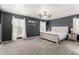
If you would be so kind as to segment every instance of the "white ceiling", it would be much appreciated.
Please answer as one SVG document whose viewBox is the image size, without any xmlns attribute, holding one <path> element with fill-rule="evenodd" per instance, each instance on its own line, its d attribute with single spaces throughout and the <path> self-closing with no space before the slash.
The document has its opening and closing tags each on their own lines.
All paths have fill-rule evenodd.
<svg viewBox="0 0 79 59">
<path fill-rule="evenodd" d="M 37 16 L 41 13 L 44 13 L 42 12 L 46 10 L 48 14 L 51 14 L 52 15 L 51 19 L 54 19 L 63 17 L 72 15 L 79 14 L 79 4 L 1 4 L 1 8 L 0 9 L 2 8 L 3 11 L 5 11 L 18 14 L 32 17 L 39 18 L 39 16 Z M 48 18 L 47 20 L 49 20 Z"/>
</svg>

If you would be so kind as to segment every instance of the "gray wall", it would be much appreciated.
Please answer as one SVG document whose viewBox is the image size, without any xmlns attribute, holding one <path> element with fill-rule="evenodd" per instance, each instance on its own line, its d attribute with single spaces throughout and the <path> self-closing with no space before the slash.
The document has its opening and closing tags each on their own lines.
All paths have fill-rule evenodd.
<svg viewBox="0 0 79 59">
<path fill-rule="evenodd" d="M 12 16 L 14 16 L 20 18 L 25 18 L 26 26 L 26 33 L 28 37 L 35 36 L 39 36 L 40 34 L 40 20 L 38 19 L 26 16 L 19 15 L 5 12 L 2 12 L 2 41 L 6 41 L 11 40 L 12 36 L 12 25 L 11 20 L 12 22 Z M 29 25 L 28 21 L 31 20 L 37 21 L 37 24 L 35 28 L 29 27 Z M 35 31 L 32 31 L 33 30 Z M 32 36 L 32 34 L 33 34 L 33 35 Z"/>
<path fill-rule="evenodd" d="M 78 17 L 79 19 L 79 15 L 74 15 L 70 16 L 57 19 L 53 19 L 47 22 L 47 31 L 50 27 L 55 26 L 69 26 L 69 28 L 72 28 L 73 26 L 73 17 Z M 70 33 L 70 30 L 69 31 Z"/>
<path fill-rule="evenodd" d="M 1 9 L 0 11 L 0 24 L 1 22 Z"/>
<path fill-rule="evenodd" d="M 1 9 L 0 12 L 0 43 L 2 41 L 1 38 Z"/>
<path fill-rule="evenodd" d="M 0 43 L 2 41 L 1 38 L 1 23 L 0 26 Z"/>
</svg>

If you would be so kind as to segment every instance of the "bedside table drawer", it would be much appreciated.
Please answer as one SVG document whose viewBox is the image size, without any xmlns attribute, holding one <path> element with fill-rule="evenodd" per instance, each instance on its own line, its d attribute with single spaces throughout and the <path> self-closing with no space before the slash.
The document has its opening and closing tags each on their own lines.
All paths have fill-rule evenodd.
<svg viewBox="0 0 79 59">
<path fill-rule="evenodd" d="M 68 35 L 68 39 L 71 40 L 77 41 L 77 35 L 74 33 L 69 33 Z"/>
</svg>

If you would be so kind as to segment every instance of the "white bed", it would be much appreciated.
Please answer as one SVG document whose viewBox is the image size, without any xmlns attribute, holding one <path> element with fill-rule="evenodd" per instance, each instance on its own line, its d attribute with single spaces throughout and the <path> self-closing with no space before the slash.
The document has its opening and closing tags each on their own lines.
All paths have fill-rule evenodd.
<svg viewBox="0 0 79 59">
<path fill-rule="evenodd" d="M 66 38 L 67 34 L 68 33 L 60 32 L 62 33 L 56 32 L 47 31 L 46 33 L 58 35 L 59 40 L 62 40 Z"/>
<path fill-rule="evenodd" d="M 62 40 L 66 39 L 68 32 L 68 26 L 65 26 L 61 27 L 51 27 L 51 31 L 43 32 L 41 34 L 41 38 L 44 38 L 48 40 L 53 41 L 57 43 Z"/>
</svg>

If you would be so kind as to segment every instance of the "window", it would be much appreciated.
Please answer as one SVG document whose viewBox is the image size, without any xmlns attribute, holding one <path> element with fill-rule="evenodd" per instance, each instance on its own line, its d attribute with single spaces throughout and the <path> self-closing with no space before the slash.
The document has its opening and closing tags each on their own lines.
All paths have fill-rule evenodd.
<svg viewBox="0 0 79 59">
<path fill-rule="evenodd" d="M 17 18 L 13 16 L 12 23 L 12 40 L 18 40 L 15 38 L 19 37 L 26 38 L 26 27 L 25 22 L 25 18 L 23 19 Z"/>
<path fill-rule="evenodd" d="M 73 18 L 73 32 L 77 34 L 79 34 L 79 18 Z"/>
</svg>

